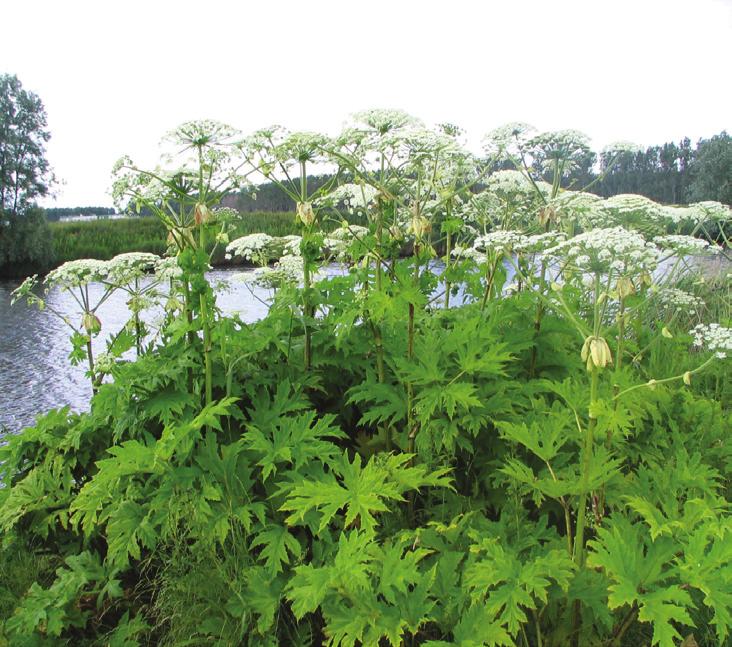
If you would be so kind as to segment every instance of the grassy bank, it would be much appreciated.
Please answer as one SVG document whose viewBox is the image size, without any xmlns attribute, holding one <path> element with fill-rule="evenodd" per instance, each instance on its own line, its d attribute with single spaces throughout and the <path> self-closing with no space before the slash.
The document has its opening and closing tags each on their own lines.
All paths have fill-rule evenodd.
<svg viewBox="0 0 732 647">
<path fill-rule="evenodd" d="M 120 253 L 136 251 L 160 254 L 165 253 L 167 233 L 163 224 L 155 218 L 147 217 L 113 220 L 102 220 L 87 222 L 60 222 L 51 224 L 56 265 L 71 260 L 82 258 L 93 258 L 107 260 Z M 230 235 L 231 239 L 251 233 L 262 232 L 277 236 L 299 233 L 292 213 L 278 212 L 253 212 L 245 215 L 235 224 L 235 229 Z M 223 250 L 219 250 L 213 262 L 223 262 Z"/>
</svg>

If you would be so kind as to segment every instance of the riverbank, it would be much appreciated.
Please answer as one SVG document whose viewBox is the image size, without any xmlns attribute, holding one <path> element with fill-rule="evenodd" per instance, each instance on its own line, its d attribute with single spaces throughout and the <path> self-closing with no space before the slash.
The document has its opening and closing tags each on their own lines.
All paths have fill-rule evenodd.
<svg viewBox="0 0 732 647">
<path fill-rule="evenodd" d="M 167 247 L 167 232 L 164 225 L 155 217 L 132 217 L 117 220 L 105 219 L 82 222 L 53 222 L 48 225 L 52 234 L 53 255 L 45 264 L 0 267 L 0 278 L 21 279 L 33 274 L 43 274 L 67 261 L 85 258 L 108 260 L 119 254 L 129 252 L 147 252 L 163 255 Z M 231 239 L 252 233 L 263 232 L 276 237 L 299 233 L 293 212 L 262 212 L 247 213 L 234 223 L 229 235 Z M 224 246 L 219 245 L 212 259 L 213 266 L 229 266 L 224 257 Z"/>
</svg>

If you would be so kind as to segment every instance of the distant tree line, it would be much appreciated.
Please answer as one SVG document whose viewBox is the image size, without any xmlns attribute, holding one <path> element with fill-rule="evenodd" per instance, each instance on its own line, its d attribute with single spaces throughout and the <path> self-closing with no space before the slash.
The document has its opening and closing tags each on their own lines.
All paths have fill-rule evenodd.
<svg viewBox="0 0 732 647">
<path fill-rule="evenodd" d="M 693 149 L 687 137 L 677 144 L 672 142 L 648 148 L 644 151 L 624 156 L 602 180 L 595 185 L 594 191 L 605 197 L 621 193 L 637 193 L 666 204 L 684 204 L 706 200 L 713 200 L 728 204 L 732 204 L 732 138 L 725 130 L 709 139 L 701 139 Z M 604 170 L 609 161 L 602 155 L 599 163 Z"/>
</svg>

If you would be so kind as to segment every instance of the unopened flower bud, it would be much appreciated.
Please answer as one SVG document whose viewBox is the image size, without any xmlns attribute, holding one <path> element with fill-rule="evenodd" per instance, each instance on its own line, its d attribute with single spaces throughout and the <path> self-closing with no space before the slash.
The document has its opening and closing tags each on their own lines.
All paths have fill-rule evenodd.
<svg viewBox="0 0 732 647">
<path fill-rule="evenodd" d="M 101 330 L 101 322 L 95 314 L 91 312 L 85 312 L 82 319 L 82 325 L 83 327 L 89 335 L 94 335 L 98 334 Z"/>
<path fill-rule="evenodd" d="M 616 287 L 617 292 L 619 297 L 623 299 L 635 293 L 635 289 L 632 280 L 628 277 L 620 277 L 617 282 Z"/>
<path fill-rule="evenodd" d="M 197 203 L 194 212 L 194 219 L 197 226 L 210 222 L 213 218 L 213 214 L 209 208 L 205 204 Z"/>
<path fill-rule="evenodd" d="M 391 237 L 398 241 L 403 240 L 404 236 L 403 230 L 397 225 L 393 225 L 389 227 L 388 231 Z"/>
<path fill-rule="evenodd" d="M 315 221 L 315 215 L 310 202 L 297 202 L 297 215 L 300 220 L 305 226 L 310 227 Z"/>
<path fill-rule="evenodd" d="M 591 371 L 594 368 L 603 368 L 609 364 L 613 363 L 612 355 L 609 346 L 603 337 L 590 336 L 586 338 L 581 351 L 581 359 L 586 362 L 587 371 Z"/>
</svg>

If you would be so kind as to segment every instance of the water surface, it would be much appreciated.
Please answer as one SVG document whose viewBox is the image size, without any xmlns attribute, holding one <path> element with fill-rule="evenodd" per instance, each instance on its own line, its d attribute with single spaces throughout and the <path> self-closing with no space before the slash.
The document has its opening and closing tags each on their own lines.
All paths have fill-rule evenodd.
<svg viewBox="0 0 732 647">
<path fill-rule="evenodd" d="M 33 423 L 37 415 L 50 409 L 69 405 L 75 411 L 87 410 L 91 391 L 89 380 L 85 375 L 86 365 L 71 366 L 68 357 L 71 350 L 70 336 L 71 330 L 48 309 L 42 310 L 20 301 L 11 307 L 11 293 L 20 282 L 0 281 L 0 431 L 17 431 Z M 214 270 L 207 275 L 213 286 L 219 284 L 217 290 L 217 304 L 225 314 L 238 313 L 245 322 L 254 321 L 266 315 L 267 307 L 260 299 L 266 299 L 269 293 L 264 290 L 251 291 L 243 282 L 229 279 L 241 269 Z M 129 319 L 129 311 L 126 305 L 127 295 L 117 290 L 102 304 L 97 312 L 103 326 L 102 332 L 93 342 L 94 353 L 104 352 L 107 337 L 119 331 Z M 70 294 L 55 288 L 45 297 L 49 306 L 78 324 L 80 319 L 78 306 Z M 91 302 L 95 303 L 103 293 L 104 287 L 93 283 L 90 287 Z M 161 316 L 159 311 L 148 311 L 144 317 L 152 323 Z"/>
</svg>

